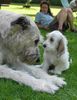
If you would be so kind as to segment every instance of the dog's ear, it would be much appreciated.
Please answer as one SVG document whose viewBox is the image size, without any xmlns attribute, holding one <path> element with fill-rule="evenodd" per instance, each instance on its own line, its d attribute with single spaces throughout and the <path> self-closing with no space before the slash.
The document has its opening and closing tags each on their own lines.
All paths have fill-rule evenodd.
<svg viewBox="0 0 77 100">
<path fill-rule="evenodd" d="M 63 39 L 62 39 L 58 42 L 57 51 L 58 56 L 61 56 L 64 51 L 65 48 L 64 45 Z"/>
<path fill-rule="evenodd" d="M 21 26 L 24 31 L 30 24 L 30 21 L 25 17 L 19 17 L 18 19 L 12 22 L 11 21 L 11 25 L 16 25 L 17 24 Z"/>
</svg>

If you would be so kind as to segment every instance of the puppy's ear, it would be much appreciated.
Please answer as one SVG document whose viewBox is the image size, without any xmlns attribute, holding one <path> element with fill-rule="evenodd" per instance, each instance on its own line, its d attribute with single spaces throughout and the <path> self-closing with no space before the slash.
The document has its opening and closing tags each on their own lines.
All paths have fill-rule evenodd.
<svg viewBox="0 0 77 100">
<path fill-rule="evenodd" d="M 57 48 L 57 52 L 58 56 L 61 56 L 64 51 L 65 47 L 64 49 L 64 44 L 63 39 L 61 39 L 58 44 Z"/>
<path fill-rule="evenodd" d="M 30 24 L 30 21 L 25 17 L 19 17 L 18 19 L 12 22 L 11 21 L 11 25 L 16 25 L 17 24 L 21 26 L 24 31 Z"/>
</svg>

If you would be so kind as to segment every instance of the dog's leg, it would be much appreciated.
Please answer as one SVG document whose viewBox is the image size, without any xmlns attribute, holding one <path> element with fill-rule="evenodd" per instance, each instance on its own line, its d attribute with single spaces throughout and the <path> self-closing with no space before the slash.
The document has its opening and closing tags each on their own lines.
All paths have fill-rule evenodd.
<svg viewBox="0 0 77 100">
<path fill-rule="evenodd" d="M 34 71 L 32 68 L 31 72 L 34 77 L 46 80 L 51 83 L 57 86 L 62 87 L 64 85 L 66 85 L 66 83 L 63 78 L 58 77 L 55 75 L 51 75 L 53 76 L 48 75 L 47 72 L 46 72 L 43 70 L 39 68 L 35 68 Z"/>
<path fill-rule="evenodd" d="M 48 64 L 44 62 L 40 65 L 34 65 L 35 68 L 40 68 L 44 70 L 46 73 L 48 70 Z"/>
<path fill-rule="evenodd" d="M 44 61 L 42 65 L 41 66 L 41 67 L 44 71 L 48 73 L 48 69 L 49 63 L 48 65 L 47 61 Z"/>
<path fill-rule="evenodd" d="M 27 72 L 17 71 L 10 68 L 6 65 L 1 65 L 0 68 L 0 78 L 5 78 L 14 80 L 18 82 L 18 83 L 22 83 L 29 86 L 33 88 L 33 90 L 42 91 L 50 93 L 56 93 L 54 92 L 60 88 L 55 85 L 51 83 L 46 81 L 46 80 L 41 79 L 37 79 L 34 77 L 28 74 Z"/>
<path fill-rule="evenodd" d="M 3 55 L 0 51 L 0 64 L 4 63 L 3 62 Z"/>
<path fill-rule="evenodd" d="M 33 76 L 39 79 L 42 79 L 48 81 L 50 83 L 51 83 L 56 86 L 60 86 L 60 87 L 66 84 L 66 83 L 63 79 L 56 76 L 55 75 L 51 76 L 47 74 L 48 73 L 43 70 L 44 69 L 38 68 L 34 67 L 36 66 L 27 65 L 23 63 L 19 64 L 21 65 L 17 65 L 21 67 L 18 67 L 23 69 L 20 69 L 20 70 L 24 69 L 22 70 L 25 71 L 26 71 Z"/>
<path fill-rule="evenodd" d="M 58 74 L 60 75 L 61 73 L 69 68 L 69 62 L 65 62 L 65 64 L 62 64 L 55 67 L 55 69 L 50 71 L 51 73 Z"/>
</svg>

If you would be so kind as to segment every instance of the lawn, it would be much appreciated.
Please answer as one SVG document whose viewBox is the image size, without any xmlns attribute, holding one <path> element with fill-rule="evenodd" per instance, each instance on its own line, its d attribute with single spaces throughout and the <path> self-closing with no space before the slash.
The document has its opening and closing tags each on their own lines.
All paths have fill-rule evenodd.
<svg viewBox="0 0 77 100">
<path fill-rule="evenodd" d="M 64 33 L 68 40 L 68 46 L 70 54 L 71 57 L 73 62 L 72 63 L 70 66 L 70 69 L 64 72 L 62 75 L 65 79 L 67 83 L 67 85 L 58 91 L 57 90 L 56 94 L 52 95 L 47 93 L 45 93 L 34 91 L 29 87 L 25 86 L 26 85 L 16 83 L 15 81 L 3 79 L 0 79 L 0 100 L 77 100 L 77 33 L 73 33 L 68 31 Z M 35 14 L 39 11 L 39 7 L 37 6 L 36 8 L 36 5 L 33 5 L 30 9 L 26 8 L 23 8 L 22 5 L 12 4 L 9 6 L 3 7 L 0 9 L 4 10 L 8 10 L 13 12 L 20 13 L 22 14 L 31 16 L 32 20 L 34 20 L 34 18 Z M 58 8 L 53 8 L 52 11 L 54 15 L 56 15 L 60 9 Z M 40 30 L 42 35 L 44 36 L 48 33 L 44 30 Z M 74 22 L 77 26 L 77 18 L 76 20 L 75 18 Z M 42 48 L 40 48 L 41 54 L 43 54 L 43 52 Z M 74 15 L 75 16 L 76 16 L 75 12 Z"/>
</svg>

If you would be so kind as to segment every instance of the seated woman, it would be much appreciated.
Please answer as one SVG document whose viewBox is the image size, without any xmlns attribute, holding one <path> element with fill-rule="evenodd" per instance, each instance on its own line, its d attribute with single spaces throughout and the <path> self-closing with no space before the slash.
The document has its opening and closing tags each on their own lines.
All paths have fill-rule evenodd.
<svg viewBox="0 0 77 100">
<path fill-rule="evenodd" d="M 44 1 L 42 3 L 41 1 L 40 8 L 40 12 L 37 13 L 35 17 L 35 21 L 38 27 L 41 28 L 46 29 L 46 30 L 50 29 L 51 31 L 56 30 L 64 31 L 69 28 L 72 32 L 75 32 L 76 31 L 73 26 L 73 16 L 72 11 L 69 10 L 69 11 L 65 8 L 64 8 L 58 13 L 56 17 L 53 16 L 50 10 L 50 7 L 48 2 Z"/>
</svg>

